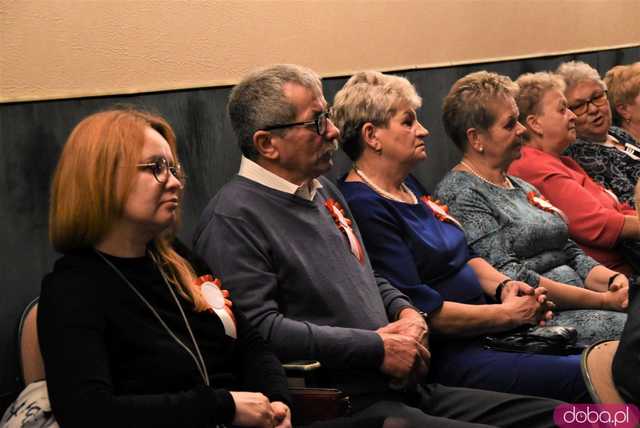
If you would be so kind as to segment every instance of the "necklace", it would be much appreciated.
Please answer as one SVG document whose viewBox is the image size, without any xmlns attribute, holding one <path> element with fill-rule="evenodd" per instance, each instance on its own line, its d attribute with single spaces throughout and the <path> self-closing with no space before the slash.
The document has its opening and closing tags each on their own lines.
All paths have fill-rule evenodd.
<svg viewBox="0 0 640 428">
<path fill-rule="evenodd" d="M 392 200 L 399 202 L 408 203 L 397 196 L 390 193 L 382 189 L 378 186 L 373 183 L 363 172 L 354 165 L 353 168 L 354 172 L 361 178 L 364 183 L 377 193 L 386 198 Z M 414 205 L 418 203 L 417 197 L 415 195 L 407 185 L 403 182 L 400 186 L 401 190 L 407 194 L 408 194 L 411 199 L 410 203 Z"/>
<path fill-rule="evenodd" d="M 95 252 L 102 258 L 105 263 L 113 269 L 116 273 L 143 302 L 151 311 L 168 333 L 193 359 L 206 386 L 210 386 L 206 365 L 202 356 L 198 345 L 187 318 L 183 310 L 173 289 L 169 283 L 163 270 L 159 268 L 164 281 L 178 307 L 191 338 L 197 354 L 197 358 L 193 353 L 175 334 L 165 322 L 160 315 L 148 301 L 126 277 L 122 272 L 99 251 L 94 249 Z M 152 254 L 153 262 L 158 266 L 158 264 Z"/>
<path fill-rule="evenodd" d="M 466 162 L 462 159 L 459 163 L 464 166 L 474 175 L 483 181 L 495 187 L 510 189 L 513 189 L 514 187 L 512 183 L 507 176 L 503 173 L 504 180 L 503 184 L 497 184 L 489 180 L 480 174 Z"/>
</svg>

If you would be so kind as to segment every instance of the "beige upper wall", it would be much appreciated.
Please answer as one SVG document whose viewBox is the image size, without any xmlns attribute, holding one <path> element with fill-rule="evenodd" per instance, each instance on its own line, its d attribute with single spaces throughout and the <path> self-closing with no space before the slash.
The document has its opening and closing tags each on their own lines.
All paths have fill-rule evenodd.
<svg viewBox="0 0 640 428">
<path fill-rule="evenodd" d="M 640 0 L 421 0 L 252 1 L 104 0 L 42 0 L 38 1 L 0 0 L 0 25 L 2 52 L 0 59 L 0 102 L 18 101 L 129 93 L 232 84 L 248 70 L 258 65 L 279 62 L 303 63 L 326 76 L 346 75 L 361 69 L 395 70 L 602 49 L 640 44 Z"/>
</svg>

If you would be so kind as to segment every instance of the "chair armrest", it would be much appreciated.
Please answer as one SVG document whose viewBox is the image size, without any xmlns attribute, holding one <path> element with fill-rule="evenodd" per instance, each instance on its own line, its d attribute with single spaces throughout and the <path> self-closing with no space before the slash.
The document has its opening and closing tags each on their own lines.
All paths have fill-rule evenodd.
<svg viewBox="0 0 640 428">
<path fill-rule="evenodd" d="M 321 366 L 320 362 L 311 360 L 305 360 L 303 361 L 294 361 L 282 364 L 283 367 L 287 376 L 289 387 L 315 387 L 324 386 L 325 383 L 321 382 Z"/>
<path fill-rule="evenodd" d="M 306 372 L 319 369 L 321 366 L 320 362 L 312 360 L 303 360 L 301 361 L 293 361 L 288 363 L 282 364 L 283 367 L 287 373 L 291 372 L 292 373 L 296 373 L 301 371 Z"/>
</svg>

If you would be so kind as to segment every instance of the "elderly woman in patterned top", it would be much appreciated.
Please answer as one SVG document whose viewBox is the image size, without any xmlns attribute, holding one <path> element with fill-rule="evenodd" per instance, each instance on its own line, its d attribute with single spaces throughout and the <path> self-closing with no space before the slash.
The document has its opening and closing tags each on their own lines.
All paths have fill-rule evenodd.
<svg viewBox="0 0 640 428">
<path fill-rule="evenodd" d="M 463 77 L 454 84 L 444 101 L 443 121 L 446 132 L 463 154 L 463 158 L 439 184 L 435 195 L 448 204 L 452 215 L 462 223 L 469 243 L 473 250 L 492 264 L 495 268 L 512 278 L 523 281 L 534 287 L 543 286 L 561 311 L 552 322 L 577 326 L 582 340 L 587 342 L 607 337 L 618 337 L 627 315 L 615 311 L 623 311 L 628 305 L 628 280 L 626 276 L 605 267 L 586 255 L 569 237 L 568 229 L 562 213 L 543 199 L 535 187 L 523 180 L 507 175 L 505 171 L 514 159 L 520 158 L 525 128 L 518 120 L 519 112 L 514 97 L 519 87 L 507 77 L 482 71 Z"/>
<path fill-rule="evenodd" d="M 576 115 L 576 126 L 577 140 L 564 153 L 577 161 L 592 178 L 612 191 L 622 201 L 634 206 L 634 187 L 640 176 L 640 148 L 638 141 L 640 134 L 640 63 L 626 67 L 617 67 L 611 70 L 603 82 L 596 70 L 586 63 L 571 61 L 560 65 L 556 71 L 563 79 L 566 85 L 564 91 L 569 107 Z M 612 126 L 612 111 L 623 127 Z M 609 100 L 606 92 L 609 85 Z"/>
</svg>

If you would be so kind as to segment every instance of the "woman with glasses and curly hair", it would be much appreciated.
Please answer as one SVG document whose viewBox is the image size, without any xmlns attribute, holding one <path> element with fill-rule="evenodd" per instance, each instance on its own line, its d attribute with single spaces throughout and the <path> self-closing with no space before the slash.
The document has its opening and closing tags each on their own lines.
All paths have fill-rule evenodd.
<svg viewBox="0 0 640 428">
<path fill-rule="evenodd" d="M 634 207 L 634 187 L 640 176 L 640 62 L 630 66 L 618 66 L 610 70 L 603 81 L 596 70 L 584 62 L 571 61 L 560 65 L 556 71 L 565 83 L 564 93 L 570 110 L 576 115 L 575 123 L 577 140 L 564 152 L 580 164 L 590 177 L 612 191 L 622 201 Z M 622 126 L 612 126 L 612 113 L 616 123 Z"/>
<path fill-rule="evenodd" d="M 174 240 L 185 179 L 178 162 L 175 136 L 169 124 L 161 117 L 132 109 L 114 109 L 90 115 L 76 126 L 65 145 L 53 179 L 50 212 L 50 237 L 53 247 L 63 255 L 43 281 L 38 316 L 38 329 L 53 412 L 62 427 L 111 426 L 158 427 L 162 426 L 201 427 L 227 424 L 264 427 L 291 427 L 286 380 L 280 364 L 242 314 L 232 307 L 229 294 L 210 276 L 207 268 Z"/>
</svg>

